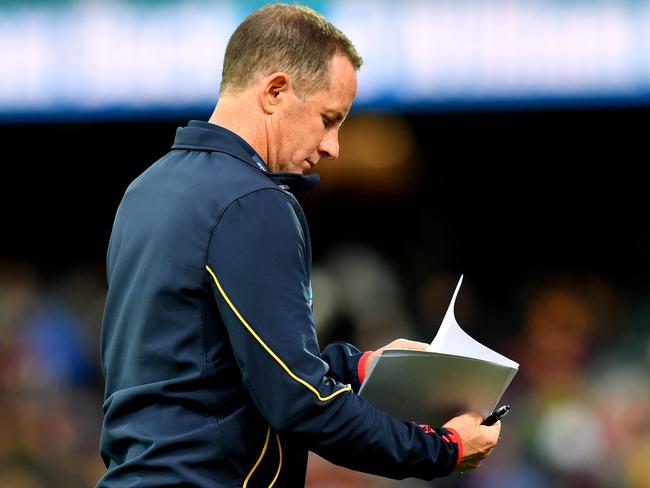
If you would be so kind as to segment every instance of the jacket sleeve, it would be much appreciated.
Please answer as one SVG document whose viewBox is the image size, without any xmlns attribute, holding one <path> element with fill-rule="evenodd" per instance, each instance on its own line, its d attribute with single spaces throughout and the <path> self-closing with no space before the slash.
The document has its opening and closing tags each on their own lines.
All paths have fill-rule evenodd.
<svg viewBox="0 0 650 488">
<path fill-rule="evenodd" d="M 278 189 L 263 189 L 239 198 L 224 211 L 211 236 L 206 265 L 206 279 L 210 280 L 244 383 L 259 412 L 274 430 L 301 437 L 308 448 L 343 466 L 383 476 L 395 478 L 415 477 L 427 479 L 450 474 L 458 459 L 458 444 L 444 433 L 395 419 L 355 394 L 350 384 L 341 383 L 334 378 L 318 347 L 310 301 L 308 236 L 301 210 L 293 198 Z M 343 368 L 349 372 L 337 374 L 338 379 L 349 376 L 350 368 Z M 350 358 L 358 353 L 350 349 Z"/>
<path fill-rule="evenodd" d="M 321 351 L 321 358 L 329 365 L 329 376 L 339 382 L 351 385 L 354 392 L 357 393 L 360 389 L 363 377 L 359 370 L 359 363 L 364 354 L 351 344 L 336 341 L 329 344 Z"/>
</svg>

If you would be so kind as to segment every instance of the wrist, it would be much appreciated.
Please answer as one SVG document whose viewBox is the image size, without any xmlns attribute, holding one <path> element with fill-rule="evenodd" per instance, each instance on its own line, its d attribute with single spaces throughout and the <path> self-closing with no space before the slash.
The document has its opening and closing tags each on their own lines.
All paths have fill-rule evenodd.
<svg viewBox="0 0 650 488">
<path fill-rule="evenodd" d="M 458 432 L 454 428 L 445 427 L 446 430 L 450 432 L 450 434 L 446 436 L 449 440 L 457 445 L 458 449 L 458 455 L 457 459 L 456 466 L 458 466 L 462 460 L 463 456 L 463 444 L 462 439 Z"/>
<path fill-rule="evenodd" d="M 365 378 L 367 366 L 373 351 L 366 351 L 360 356 L 357 368 L 357 373 L 360 384 L 362 384 Z"/>
</svg>

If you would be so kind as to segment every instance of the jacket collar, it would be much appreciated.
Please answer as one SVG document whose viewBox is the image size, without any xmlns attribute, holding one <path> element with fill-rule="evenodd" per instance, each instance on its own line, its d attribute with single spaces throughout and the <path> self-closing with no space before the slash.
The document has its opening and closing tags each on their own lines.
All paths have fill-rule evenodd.
<svg viewBox="0 0 650 488">
<path fill-rule="evenodd" d="M 208 122 L 191 120 L 186 127 L 179 127 L 176 132 L 176 136 L 172 149 L 187 149 L 191 150 L 226 153 L 257 169 L 268 177 L 281 188 L 294 193 L 309 190 L 318 184 L 320 178 L 318 174 L 306 175 L 291 173 L 272 173 L 258 154 L 246 141 L 232 131 Z"/>
</svg>

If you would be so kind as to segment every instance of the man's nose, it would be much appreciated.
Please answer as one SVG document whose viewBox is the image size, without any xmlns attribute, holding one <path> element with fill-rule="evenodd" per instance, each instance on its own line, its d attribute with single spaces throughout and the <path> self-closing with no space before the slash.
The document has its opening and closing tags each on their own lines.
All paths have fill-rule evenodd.
<svg viewBox="0 0 650 488">
<path fill-rule="evenodd" d="M 331 131 L 324 137 L 319 145 L 318 150 L 319 153 L 322 158 L 334 160 L 338 158 L 339 152 L 338 132 Z"/>
</svg>

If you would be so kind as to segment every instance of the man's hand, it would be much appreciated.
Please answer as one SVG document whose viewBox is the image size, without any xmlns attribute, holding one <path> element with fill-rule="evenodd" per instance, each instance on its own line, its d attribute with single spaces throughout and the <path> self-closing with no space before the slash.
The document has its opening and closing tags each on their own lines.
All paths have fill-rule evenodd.
<svg viewBox="0 0 650 488">
<path fill-rule="evenodd" d="M 490 453 L 497 443 L 499 436 L 501 426 L 501 422 L 497 421 L 493 426 L 487 426 L 481 425 L 483 418 L 477 413 L 467 413 L 454 418 L 448 421 L 442 428 L 452 428 L 460 435 L 463 446 L 463 456 L 460 463 L 455 468 L 456 471 L 463 471 L 476 468 Z"/>
<path fill-rule="evenodd" d="M 371 358 L 380 356 L 384 350 L 389 349 L 414 350 L 419 350 L 424 351 L 430 344 L 400 338 L 375 351 L 371 354 Z"/>
<path fill-rule="evenodd" d="M 425 351 L 429 344 L 400 338 L 373 352 L 364 358 L 364 363 L 362 366 L 363 370 L 363 374 L 360 374 L 360 377 L 365 377 L 368 368 L 372 362 L 373 358 L 381 356 L 382 352 L 387 349 L 417 350 Z"/>
</svg>

